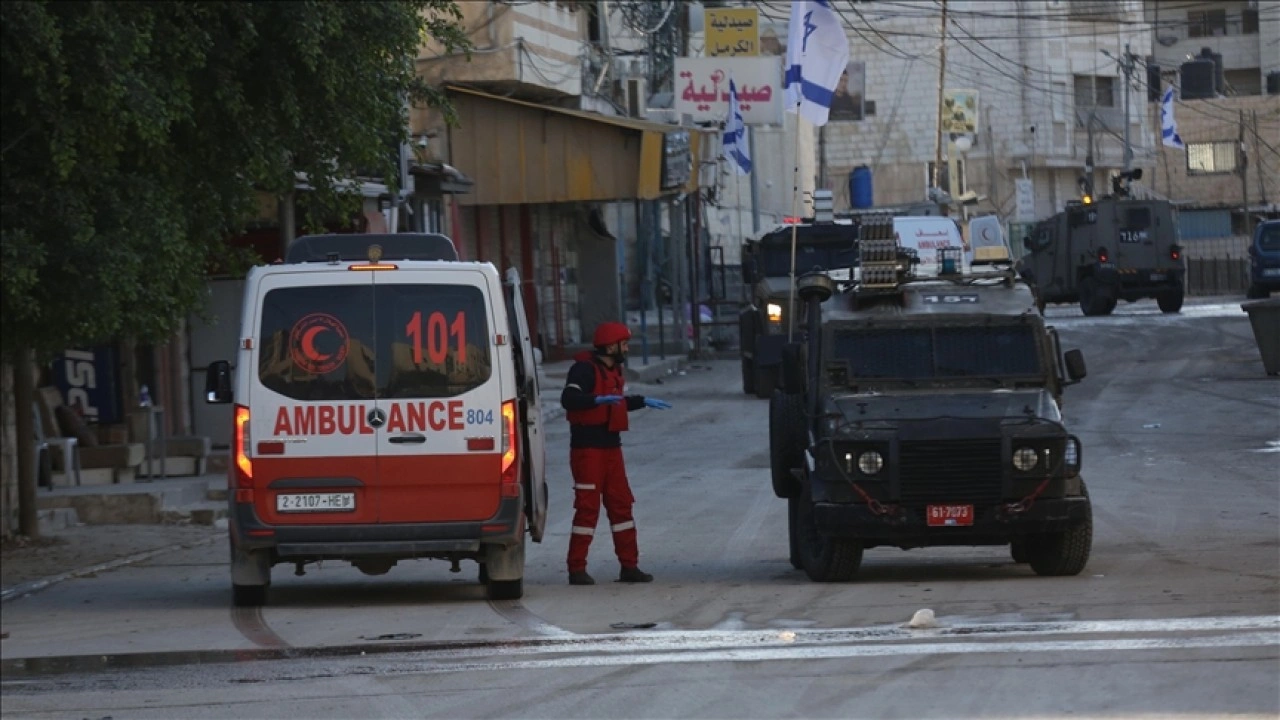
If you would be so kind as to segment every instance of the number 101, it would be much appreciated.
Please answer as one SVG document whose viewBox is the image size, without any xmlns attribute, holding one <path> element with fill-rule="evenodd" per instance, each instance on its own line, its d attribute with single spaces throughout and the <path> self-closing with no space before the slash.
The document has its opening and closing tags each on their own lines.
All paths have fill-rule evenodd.
<svg viewBox="0 0 1280 720">
<path fill-rule="evenodd" d="M 426 339 L 425 346 L 427 358 L 434 364 L 443 364 L 449 352 L 449 337 L 456 337 L 456 362 L 463 365 L 466 361 L 465 312 L 459 310 L 452 323 L 448 323 L 443 312 L 431 312 L 426 321 L 425 334 Z M 423 339 L 424 331 L 421 311 L 415 311 L 405 328 L 407 337 L 412 340 L 414 364 L 420 364 L 423 360 L 424 344 Z"/>
</svg>

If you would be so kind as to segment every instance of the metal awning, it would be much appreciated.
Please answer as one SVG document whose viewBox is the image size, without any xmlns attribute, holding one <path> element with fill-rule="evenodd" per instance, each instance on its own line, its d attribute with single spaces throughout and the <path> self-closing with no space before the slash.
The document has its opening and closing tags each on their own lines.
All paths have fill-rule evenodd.
<svg viewBox="0 0 1280 720">
<path fill-rule="evenodd" d="M 458 199 L 464 205 L 530 204 L 639 199 L 654 199 L 681 188 L 662 189 L 663 157 L 668 134 L 689 132 L 685 127 L 548 106 L 454 86 L 446 87 L 460 123 L 449 131 L 450 161 L 473 172 L 473 193 Z"/>
<path fill-rule="evenodd" d="M 409 170 L 414 179 L 416 194 L 435 197 L 447 194 L 462 194 L 471 192 L 474 181 L 459 170 L 451 165 L 444 163 L 419 163 L 411 166 Z"/>
</svg>

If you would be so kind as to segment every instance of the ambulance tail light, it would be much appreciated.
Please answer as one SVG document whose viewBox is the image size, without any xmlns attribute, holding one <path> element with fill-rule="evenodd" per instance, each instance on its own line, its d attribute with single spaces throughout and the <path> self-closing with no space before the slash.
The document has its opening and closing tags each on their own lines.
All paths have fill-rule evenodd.
<svg viewBox="0 0 1280 720">
<path fill-rule="evenodd" d="M 502 404 L 501 414 L 502 420 L 501 497 L 518 497 L 520 490 L 519 465 L 516 461 L 518 450 L 518 436 L 516 430 L 516 400 L 509 400 Z"/>
<path fill-rule="evenodd" d="M 241 405 L 236 405 L 234 411 L 234 418 L 233 449 L 235 485 L 240 488 L 252 488 L 252 461 L 248 455 L 248 450 L 251 446 L 250 427 L 250 413 L 249 408 Z"/>
</svg>

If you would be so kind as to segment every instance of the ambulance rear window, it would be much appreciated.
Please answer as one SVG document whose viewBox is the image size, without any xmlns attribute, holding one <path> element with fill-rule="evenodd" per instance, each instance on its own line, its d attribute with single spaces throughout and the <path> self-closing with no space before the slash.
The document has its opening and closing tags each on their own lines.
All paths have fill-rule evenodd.
<svg viewBox="0 0 1280 720">
<path fill-rule="evenodd" d="M 492 375 L 487 304 L 479 288 L 465 285 L 407 284 L 369 284 L 273 289 L 263 297 L 258 375 L 263 386 L 296 400 L 313 401 L 394 398 L 451 397 L 484 384 Z"/>
</svg>

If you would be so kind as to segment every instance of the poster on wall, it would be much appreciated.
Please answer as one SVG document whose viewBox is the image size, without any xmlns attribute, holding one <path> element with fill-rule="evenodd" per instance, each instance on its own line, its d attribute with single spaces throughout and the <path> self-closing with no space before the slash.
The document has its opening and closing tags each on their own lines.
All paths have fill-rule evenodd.
<svg viewBox="0 0 1280 720">
<path fill-rule="evenodd" d="M 834 92 L 829 113 L 829 121 L 859 121 L 864 119 L 865 63 L 861 61 L 851 61 L 847 65 L 838 82 Z"/>
<path fill-rule="evenodd" d="M 942 132 L 958 134 L 975 134 L 978 129 L 979 96 L 977 90 L 949 90 L 944 93 L 942 119 Z"/>
<path fill-rule="evenodd" d="M 58 389 L 65 405 L 73 410 L 89 423 L 108 424 L 120 421 L 121 415 L 116 394 L 115 372 L 116 364 L 116 354 L 114 348 L 105 346 L 96 348 L 67 350 L 55 357 L 52 366 L 53 383 Z"/>
</svg>

